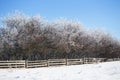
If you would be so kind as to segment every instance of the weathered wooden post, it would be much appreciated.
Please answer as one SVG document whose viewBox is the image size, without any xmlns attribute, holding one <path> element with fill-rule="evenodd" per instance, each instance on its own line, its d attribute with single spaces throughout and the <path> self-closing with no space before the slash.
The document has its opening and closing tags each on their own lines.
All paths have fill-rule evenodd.
<svg viewBox="0 0 120 80">
<path fill-rule="evenodd" d="M 65 62 L 67 67 L 68 63 L 67 58 L 65 60 L 67 61 Z"/>
<path fill-rule="evenodd" d="M 49 59 L 47 59 L 47 67 L 49 67 Z"/>
<path fill-rule="evenodd" d="M 28 68 L 28 62 L 29 61 L 25 60 L 25 68 Z"/>
</svg>

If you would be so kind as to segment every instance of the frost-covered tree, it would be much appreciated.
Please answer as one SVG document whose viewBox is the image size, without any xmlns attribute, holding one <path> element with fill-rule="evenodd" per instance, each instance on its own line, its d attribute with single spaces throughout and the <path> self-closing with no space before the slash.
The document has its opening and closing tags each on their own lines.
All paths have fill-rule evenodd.
<svg viewBox="0 0 120 80">
<path fill-rule="evenodd" d="M 108 58 L 113 57 L 118 57 L 120 56 L 119 51 L 120 53 L 120 41 L 119 41 L 116 39 L 115 39 L 108 34 L 101 30 L 87 30 L 83 27 L 81 25 L 78 21 L 75 21 L 64 19 L 57 20 L 53 22 L 49 22 L 45 20 L 40 16 L 28 16 L 22 13 L 20 13 L 18 12 L 3 18 L 3 27 L 0 28 L 0 59 L 3 60 L 23 59 L 36 60 L 41 59 L 60 58 L 72 58 L 91 57 L 104 57 Z"/>
</svg>

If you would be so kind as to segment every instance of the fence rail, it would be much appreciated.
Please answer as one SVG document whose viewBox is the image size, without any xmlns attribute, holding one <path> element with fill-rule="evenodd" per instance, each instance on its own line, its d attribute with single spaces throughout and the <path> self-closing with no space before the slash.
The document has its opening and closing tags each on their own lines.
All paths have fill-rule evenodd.
<svg viewBox="0 0 120 80">
<path fill-rule="evenodd" d="M 44 67 L 55 66 L 70 65 L 75 65 L 86 64 L 90 64 L 104 62 L 116 61 L 120 61 L 120 58 L 108 58 L 110 59 L 106 58 L 81 58 L 79 59 L 55 59 L 41 60 L 30 61 L 26 60 L 13 60 L 7 61 L 9 60 L 5 61 L 0 61 L 0 68 L 33 68 Z"/>
</svg>

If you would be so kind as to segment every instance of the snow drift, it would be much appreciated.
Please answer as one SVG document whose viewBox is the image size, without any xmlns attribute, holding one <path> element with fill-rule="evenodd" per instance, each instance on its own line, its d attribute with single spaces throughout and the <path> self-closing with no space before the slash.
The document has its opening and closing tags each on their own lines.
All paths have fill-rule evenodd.
<svg viewBox="0 0 120 80">
<path fill-rule="evenodd" d="M 114 62 L 108 62 L 97 64 L 87 64 L 83 65 L 69 66 L 53 67 L 36 68 L 28 69 L 0 69 L 0 80 L 120 80 L 120 61 L 116 61 Z"/>
</svg>

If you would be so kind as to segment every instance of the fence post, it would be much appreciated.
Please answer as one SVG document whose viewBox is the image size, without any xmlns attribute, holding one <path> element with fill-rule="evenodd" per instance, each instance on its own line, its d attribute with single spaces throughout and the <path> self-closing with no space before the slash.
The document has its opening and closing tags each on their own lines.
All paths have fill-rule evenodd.
<svg viewBox="0 0 120 80">
<path fill-rule="evenodd" d="M 66 60 L 65 64 L 66 62 L 66 65 L 68 65 L 67 58 L 64 60 Z"/>
<path fill-rule="evenodd" d="M 7 60 L 8 67 L 11 68 L 12 68 L 12 65 L 8 63 L 10 61 Z"/>
<path fill-rule="evenodd" d="M 49 67 L 49 59 L 47 59 L 47 67 Z"/>
<path fill-rule="evenodd" d="M 28 61 L 26 60 L 25 60 L 25 67 L 26 69 L 28 65 Z"/>
<path fill-rule="evenodd" d="M 17 65 L 17 61 L 15 61 L 15 68 L 19 67 Z"/>
<path fill-rule="evenodd" d="M 83 63 L 84 65 L 84 58 L 82 58 Z"/>
</svg>

